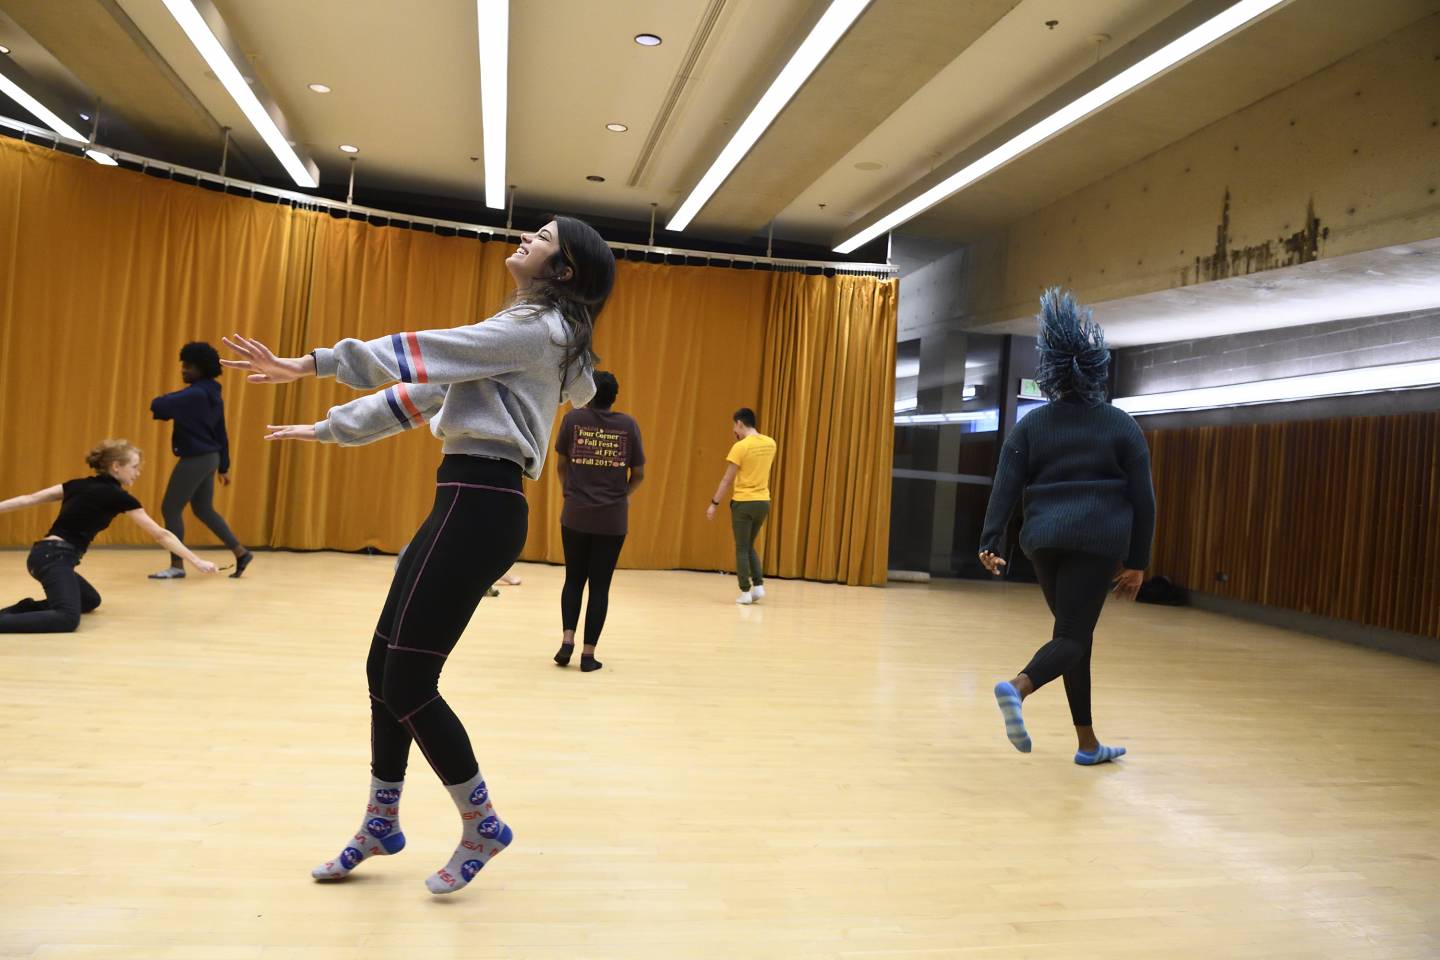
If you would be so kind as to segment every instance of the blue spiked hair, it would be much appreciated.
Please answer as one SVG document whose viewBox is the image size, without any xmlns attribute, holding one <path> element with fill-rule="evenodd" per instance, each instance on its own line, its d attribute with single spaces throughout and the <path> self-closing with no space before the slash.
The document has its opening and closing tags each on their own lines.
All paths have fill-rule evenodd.
<svg viewBox="0 0 1440 960">
<path fill-rule="evenodd" d="M 1105 402 L 1110 357 L 1102 327 L 1093 320 L 1091 310 L 1078 304 L 1071 293 L 1053 286 L 1042 294 L 1037 347 L 1040 358 L 1035 379 L 1041 391 L 1052 401 L 1065 400 L 1095 406 Z"/>
</svg>

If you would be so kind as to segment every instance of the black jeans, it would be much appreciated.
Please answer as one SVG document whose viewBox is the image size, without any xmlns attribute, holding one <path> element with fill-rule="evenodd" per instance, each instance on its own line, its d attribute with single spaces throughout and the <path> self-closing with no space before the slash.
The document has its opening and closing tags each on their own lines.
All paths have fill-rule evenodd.
<svg viewBox="0 0 1440 960">
<path fill-rule="evenodd" d="M 404 779 L 411 741 L 416 742 L 445 785 L 467 782 L 479 768 L 466 730 L 437 689 L 441 670 L 487 590 L 519 557 L 528 531 L 528 506 L 522 491 L 520 466 L 509 461 L 446 454 L 437 472 L 436 497 L 431 511 L 400 559 L 371 644 L 367 664 L 372 726 L 372 773 L 379 779 L 394 782 Z"/>
<path fill-rule="evenodd" d="M 1023 671 L 1037 689 L 1062 675 L 1074 726 L 1092 725 L 1090 668 L 1094 629 L 1118 570 L 1118 561 L 1084 553 L 1055 550 L 1038 550 L 1030 556 L 1048 606 L 1055 618 L 1052 640 L 1038 650 Z"/>
<path fill-rule="evenodd" d="M 76 571 L 81 555 L 73 544 L 62 540 L 40 540 L 33 545 L 27 560 L 27 571 L 41 584 L 45 594 L 45 600 L 24 599 L 13 605 L 0 610 L 0 633 L 26 633 L 71 632 L 77 629 L 82 614 L 94 611 L 101 603 L 100 594 Z"/>
<path fill-rule="evenodd" d="M 219 453 L 210 453 L 179 459 L 170 477 L 162 502 L 162 512 L 167 529 L 183 542 L 184 538 L 183 511 L 188 502 L 197 518 L 203 523 L 232 551 L 239 547 L 239 543 L 224 519 L 213 507 L 214 477 L 219 465 Z M 182 567 L 182 558 L 171 553 L 171 566 Z"/>
<path fill-rule="evenodd" d="M 584 645 L 597 644 L 608 613 L 608 595 L 611 582 L 625 539 L 624 535 L 589 534 L 562 526 L 561 530 L 566 566 L 566 577 L 561 597 L 562 629 L 573 632 L 578 624 L 582 598 L 588 581 L 589 597 L 586 609 Z"/>
</svg>

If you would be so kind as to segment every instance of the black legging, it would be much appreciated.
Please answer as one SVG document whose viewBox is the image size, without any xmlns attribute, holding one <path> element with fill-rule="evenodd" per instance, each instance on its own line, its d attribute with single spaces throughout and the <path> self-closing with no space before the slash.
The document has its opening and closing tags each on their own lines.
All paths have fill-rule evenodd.
<svg viewBox="0 0 1440 960">
<path fill-rule="evenodd" d="M 468 782 L 479 770 L 465 728 L 438 691 L 438 680 L 446 658 L 455 646 L 488 587 L 516 561 L 525 543 L 529 508 L 523 496 L 520 466 L 509 461 L 446 454 L 438 470 L 435 504 L 399 561 L 371 646 L 367 664 L 372 724 L 372 772 L 376 778 L 394 783 L 404 779 L 411 740 L 418 745 L 444 784 Z"/>
<path fill-rule="evenodd" d="M 183 542 L 184 538 L 183 511 L 188 502 L 197 519 L 207 526 L 233 552 L 240 544 L 224 519 L 213 507 L 214 477 L 219 465 L 219 453 L 210 453 L 179 459 L 171 475 L 162 502 L 162 513 L 167 529 Z M 178 568 L 182 566 L 181 556 L 171 553 L 171 566 Z"/>
<path fill-rule="evenodd" d="M 33 545 L 27 559 L 27 571 L 41 583 L 46 599 L 39 601 L 28 598 L 0 610 L 0 633 L 33 633 L 70 632 L 77 629 L 82 614 L 91 612 L 101 604 L 101 597 L 92 585 L 76 572 L 81 555 L 73 544 L 62 540 L 40 540 Z"/>
<path fill-rule="evenodd" d="M 566 577 L 561 596 L 562 629 L 573 632 L 578 624 L 583 593 L 588 581 L 589 597 L 586 607 L 584 645 L 597 644 L 607 616 L 609 588 L 625 539 L 625 535 L 608 535 L 584 533 L 562 526 L 561 530 L 566 566 Z"/>
<path fill-rule="evenodd" d="M 1090 666 L 1094 629 L 1118 570 L 1118 561 L 1084 553 L 1055 550 L 1037 550 L 1031 558 L 1046 601 L 1055 618 L 1052 640 L 1037 651 L 1023 671 L 1037 689 L 1062 675 L 1074 726 L 1092 725 Z"/>
</svg>

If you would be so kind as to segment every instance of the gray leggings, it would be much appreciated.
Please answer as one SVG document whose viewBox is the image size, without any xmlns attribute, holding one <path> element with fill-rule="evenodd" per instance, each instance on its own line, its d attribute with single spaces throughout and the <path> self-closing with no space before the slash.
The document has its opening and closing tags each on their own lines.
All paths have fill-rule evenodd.
<svg viewBox="0 0 1440 960">
<path fill-rule="evenodd" d="M 241 546 L 225 521 L 213 508 L 214 476 L 219 466 L 219 452 L 180 459 L 170 477 L 162 503 L 162 511 L 167 529 L 183 542 L 184 538 L 183 510 L 188 502 L 196 517 L 204 524 L 233 552 Z M 178 568 L 182 566 L 182 559 L 177 555 L 171 554 L 171 565 Z"/>
</svg>

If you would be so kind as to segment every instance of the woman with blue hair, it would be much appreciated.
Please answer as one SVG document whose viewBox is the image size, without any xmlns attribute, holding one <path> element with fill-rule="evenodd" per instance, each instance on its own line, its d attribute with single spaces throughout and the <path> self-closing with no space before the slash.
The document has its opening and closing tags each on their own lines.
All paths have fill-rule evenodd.
<svg viewBox="0 0 1440 960">
<path fill-rule="evenodd" d="M 1149 562 L 1155 515 L 1148 449 L 1141 429 L 1130 416 L 1107 402 L 1105 392 L 1110 357 L 1101 327 L 1070 293 L 1051 287 L 1041 298 L 1037 384 L 1050 402 L 1026 415 L 1011 431 L 1002 449 L 981 538 L 980 561 L 994 576 L 1003 573 L 1004 535 L 1017 502 L 1025 502 L 1020 546 L 1033 563 L 1046 601 L 1055 619 L 1052 637 L 1014 679 L 996 684 L 994 691 L 1010 742 L 1020 751 L 1029 753 L 1033 745 L 1022 718 L 1022 700 L 1049 682 L 1062 676 L 1077 735 L 1076 764 L 1092 765 L 1111 761 L 1125 754 L 1125 747 L 1101 745 L 1092 727 L 1090 665 L 1094 629 L 1109 591 L 1133 600 Z"/>
</svg>

